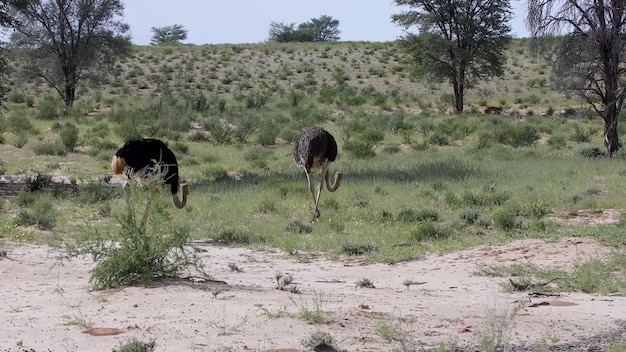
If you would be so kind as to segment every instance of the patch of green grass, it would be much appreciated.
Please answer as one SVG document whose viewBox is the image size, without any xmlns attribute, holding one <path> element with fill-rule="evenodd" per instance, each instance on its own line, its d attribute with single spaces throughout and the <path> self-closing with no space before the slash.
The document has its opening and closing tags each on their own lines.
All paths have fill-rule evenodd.
<svg viewBox="0 0 626 352">
<path fill-rule="evenodd" d="M 278 319 L 284 317 L 288 317 L 292 315 L 288 312 L 286 307 L 282 307 L 275 311 L 272 311 L 262 308 L 262 315 L 268 319 L 272 320 L 274 319 Z"/>
<path fill-rule="evenodd" d="M 614 254 L 607 260 L 591 259 L 576 265 L 573 269 L 569 270 L 558 268 L 543 268 L 530 264 L 515 264 L 508 266 L 496 266 L 483 268 L 476 274 L 480 275 L 500 277 L 510 277 L 510 281 L 504 285 L 507 291 L 521 290 L 558 291 L 568 291 L 575 290 L 587 293 L 595 293 L 602 294 L 626 292 L 626 254 Z"/>
<path fill-rule="evenodd" d="M 311 350 L 317 350 L 314 348 L 323 345 L 327 345 L 326 349 L 336 349 L 335 344 L 335 340 L 331 334 L 327 332 L 319 331 L 314 331 L 307 337 L 302 340 L 301 343 L 303 346 Z"/>
<path fill-rule="evenodd" d="M 132 339 L 128 341 L 121 344 L 118 348 L 114 349 L 114 352 L 153 352 L 156 347 L 155 341 L 145 342 L 136 339 Z"/>
<path fill-rule="evenodd" d="M 31 205 L 29 209 L 21 209 L 17 214 L 13 222 L 18 226 L 28 226 L 33 225 L 42 230 L 50 230 L 55 227 L 58 215 L 53 203 L 53 199 L 48 195 L 44 195 L 38 194 Z"/>
<path fill-rule="evenodd" d="M 409 334 L 407 332 L 402 330 L 399 326 L 390 322 L 380 322 L 376 327 L 376 334 L 385 340 L 389 342 L 399 342 L 405 340 Z"/>
<path fill-rule="evenodd" d="M 327 306 L 329 302 L 327 297 L 322 292 L 314 292 L 312 300 L 312 308 L 307 303 L 302 301 L 299 303 L 292 298 L 289 299 L 298 307 L 299 311 L 297 315 L 299 319 L 311 324 L 322 325 L 331 323 L 333 320 L 332 312 L 328 310 Z"/>
</svg>

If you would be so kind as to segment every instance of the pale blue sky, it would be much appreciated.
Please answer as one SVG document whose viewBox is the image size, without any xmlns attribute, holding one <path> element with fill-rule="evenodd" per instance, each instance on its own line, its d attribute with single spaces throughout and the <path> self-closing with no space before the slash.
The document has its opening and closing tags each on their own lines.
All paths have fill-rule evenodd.
<svg viewBox="0 0 626 352">
<path fill-rule="evenodd" d="M 403 35 L 403 29 L 391 23 L 390 16 L 403 10 L 397 6 L 391 0 L 171 0 L 125 0 L 125 19 L 131 25 L 133 44 L 148 45 L 152 35 L 151 28 L 181 23 L 188 31 L 188 39 L 184 42 L 193 44 L 258 43 L 267 41 L 269 26 L 272 21 L 299 24 L 324 15 L 328 15 L 340 21 L 341 41 L 392 41 Z M 529 37 L 523 22 L 525 1 L 513 0 L 514 15 L 511 23 L 514 37 Z"/>
</svg>

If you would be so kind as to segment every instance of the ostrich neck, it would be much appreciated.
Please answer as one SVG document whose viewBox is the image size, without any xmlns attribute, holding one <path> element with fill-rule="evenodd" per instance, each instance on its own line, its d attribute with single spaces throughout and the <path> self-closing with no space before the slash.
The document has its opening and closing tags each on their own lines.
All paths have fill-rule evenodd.
<svg viewBox="0 0 626 352">
<path fill-rule="evenodd" d="M 335 177 L 334 181 L 331 186 L 330 181 L 330 177 L 328 171 L 325 175 L 325 180 L 327 188 L 329 192 L 333 192 L 337 190 L 339 188 L 343 174 L 339 172 L 335 173 Z"/>
</svg>

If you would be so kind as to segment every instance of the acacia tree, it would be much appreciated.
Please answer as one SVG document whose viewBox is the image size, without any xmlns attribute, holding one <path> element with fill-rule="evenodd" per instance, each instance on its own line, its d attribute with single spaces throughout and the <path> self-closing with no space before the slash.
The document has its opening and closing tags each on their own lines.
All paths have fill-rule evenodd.
<svg viewBox="0 0 626 352">
<path fill-rule="evenodd" d="M 465 92 L 482 79 L 503 75 L 506 58 L 504 51 L 511 40 L 509 22 L 511 15 L 510 0 L 394 0 L 397 5 L 412 8 L 399 14 L 392 15 L 392 21 L 408 30 L 415 25 L 419 34 L 408 33 L 400 41 L 412 57 L 416 75 L 439 81 L 447 80 L 453 86 L 455 110 L 459 113 L 463 112 Z"/>
<path fill-rule="evenodd" d="M 163 45 L 180 44 L 182 41 L 187 39 L 188 34 L 188 30 L 183 27 L 185 26 L 178 24 L 168 26 L 160 27 L 152 27 L 151 30 L 153 34 L 152 36 L 151 43 L 153 45 Z"/>
<path fill-rule="evenodd" d="M 130 53 L 129 26 L 122 19 L 124 6 L 122 0 L 30 0 L 24 8 L 13 7 L 19 25 L 11 37 L 12 46 L 22 54 L 26 61 L 25 70 L 28 75 L 41 77 L 60 94 L 67 106 L 72 106 L 75 100 L 78 83 L 84 79 L 93 80 L 102 78 L 120 56 Z"/>
<path fill-rule="evenodd" d="M 270 22 L 269 37 L 268 41 L 281 43 L 290 42 L 315 42 L 338 41 L 340 32 L 338 28 L 339 24 L 339 20 L 333 19 L 331 16 L 323 15 L 318 18 L 313 18 L 308 22 L 300 23 L 296 30 L 295 23 Z"/>
<path fill-rule="evenodd" d="M 4 34 L 6 30 L 13 28 L 18 25 L 18 23 L 12 14 L 13 8 L 24 8 L 27 4 L 28 0 L 2 0 L 0 3 L 0 31 Z M 6 50 L 4 41 L 0 45 L 0 76 L 3 80 L 0 83 L 0 104 L 4 102 L 5 97 L 8 90 L 5 84 L 4 80 L 6 77 L 8 69 L 5 52 Z"/>
<path fill-rule="evenodd" d="M 318 18 L 314 18 L 307 22 L 300 24 L 299 27 L 300 30 L 312 30 L 314 34 L 312 40 L 312 41 L 317 42 L 337 41 L 340 39 L 340 35 L 341 31 L 338 29 L 340 21 L 327 15 L 323 15 Z"/>
<path fill-rule="evenodd" d="M 270 24 L 269 33 L 269 41 L 272 42 L 281 43 L 292 42 L 293 40 L 295 29 L 295 23 L 291 23 L 289 24 L 280 22 L 276 22 L 272 21 Z"/>
<path fill-rule="evenodd" d="M 527 24 L 534 38 L 557 34 L 564 35 L 563 40 L 556 50 L 556 58 L 554 65 L 555 84 L 562 89 L 577 93 L 590 105 L 604 121 L 604 142 L 605 152 L 608 157 L 613 157 L 620 147 L 617 125 L 619 114 L 622 109 L 626 95 L 626 83 L 620 77 L 625 73 L 626 25 L 626 1 L 614 1 L 590 0 L 584 1 L 528 0 L 528 9 Z"/>
</svg>

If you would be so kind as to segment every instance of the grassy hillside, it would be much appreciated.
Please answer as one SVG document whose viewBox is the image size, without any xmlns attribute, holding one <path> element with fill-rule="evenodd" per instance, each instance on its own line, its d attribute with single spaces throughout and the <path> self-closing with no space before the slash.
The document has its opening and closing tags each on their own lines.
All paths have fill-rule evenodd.
<svg viewBox="0 0 626 352">
<path fill-rule="evenodd" d="M 424 110 L 430 108 L 449 110 L 451 90 L 449 85 L 417 81 L 411 77 L 406 55 L 396 43 L 341 42 L 327 43 L 181 46 L 171 47 L 135 47 L 131 56 L 117 65 L 106 85 L 98 87 L 82 87 L 79 91 L 80 103 L 87 108 L 127 106 L 139 99 L 171 95 L 190 98 L 203 93 L 214 105 L 220 100 L 240 99 L 253 93 L 266 97 L 268 102 L 290 101 L 293 95 L 302 95 L 323 105 L 335 105 L 339 108 L 389 109 Z M 505 77 L 482 83 L 467 94 L 467 111 L 477 111 L 488 105 L 502 106 L 513 109 L 528 108 L 536 110 L 559 110 L 579 104 L 578 100 L 568 98 L 550 89 L 551 62 L 548 57 L 530 55 L 527 39 L 514 39 L 507 52 L 509 57 Z M 11 96 L 11 101 L 33 100 L 37 101 L 53 93 L 42 80 L 26 82 L 14 76 L 14 92 Z M 333 97 L 332 89 L 340 85 L 347 85 L 351 91 L 343 94 L 347 97 Z"/>
</svg>

